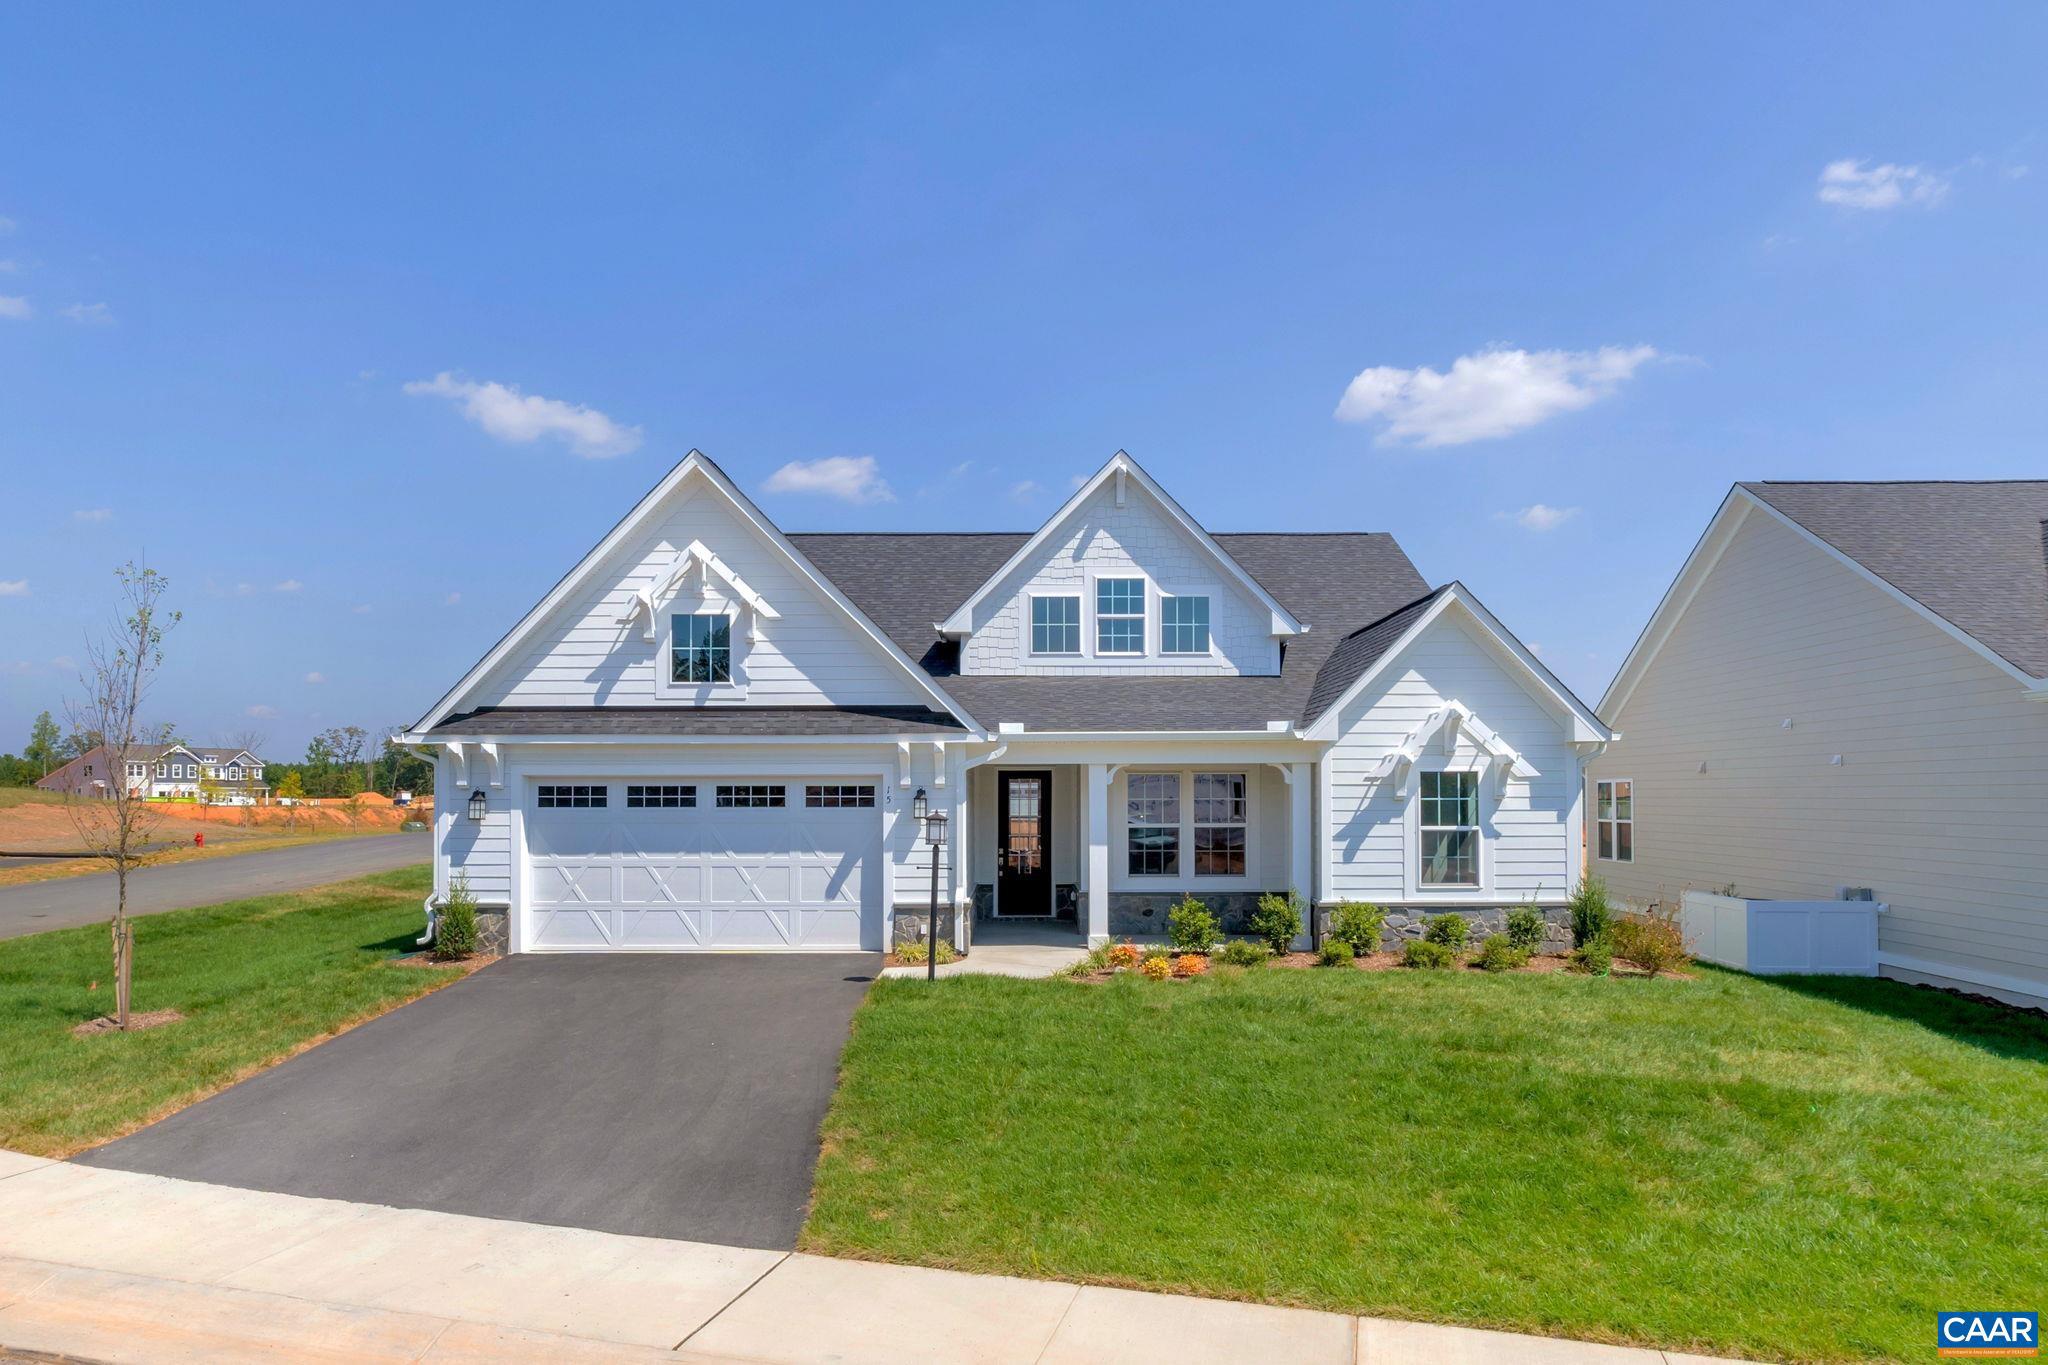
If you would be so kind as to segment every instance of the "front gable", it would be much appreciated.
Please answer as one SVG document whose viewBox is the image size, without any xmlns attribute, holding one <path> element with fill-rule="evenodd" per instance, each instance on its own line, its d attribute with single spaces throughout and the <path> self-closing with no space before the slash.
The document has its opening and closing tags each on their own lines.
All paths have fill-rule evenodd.
<svg viewBox="0 0 2048 1365">
<path fill-rule="evenodd" d="M 935 706 L 958 713 L 957 708 L 755 510 L 707 459 L 693 452 L 415 727 L 422 732 L 455 711 L 487 707 L 764 706 Z M 716 675 L 695 672 L 716 649 Z M 679 646 L 690 667 L 675 663 Z"/>
<path fill-rule="evenodd" d="M 1280 639 L 1305 629 L 1129 458 L 1120 452 L 943 623 L 942 631 L 960 638 L 963 675 L 1171 674 L 1272 676 L 1280 670 Z"/>
</svg>

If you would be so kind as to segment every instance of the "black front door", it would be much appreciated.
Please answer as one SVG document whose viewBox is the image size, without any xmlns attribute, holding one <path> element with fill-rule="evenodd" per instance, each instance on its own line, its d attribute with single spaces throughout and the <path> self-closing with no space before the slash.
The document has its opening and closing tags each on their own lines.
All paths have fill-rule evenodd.
<svg viewBox="0 0 2048 1365">
<path fill-rule="evenodd" d="M 996 911 L 1000 917 L 1048 917 L 1054 912 L 1051 864 L 1051 772 L 1002 771 L 998 772 L 998 876 Z"/>
</svg>

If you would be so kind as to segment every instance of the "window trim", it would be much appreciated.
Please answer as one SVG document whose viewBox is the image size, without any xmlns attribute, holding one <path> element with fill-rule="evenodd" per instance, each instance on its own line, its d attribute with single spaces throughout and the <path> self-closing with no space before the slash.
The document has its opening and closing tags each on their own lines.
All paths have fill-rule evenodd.
<svg viewBox="0 0 2048 1365">
<path fill-rule="evenodd" d="M 1161 658 L 1178 660 L 1214 658 L 1215 654 L 1214 633 L 1215 595 L 1207 589 L 1193 589 L 1177 591 L 1160 588 L 1158 592 L 1158 619 L 1159 654 Z M 1204 605 L 1202 628 L 1203 646 L 1197 650 L 1176 650 L 1168 647 L 1166 608 L 1168 601 L 1200 600 Z"/>
<path fill-rule="evenodd" d="M 829 810 L 873 809 L 878 807 L 877 784 L 869 782 L 841 781 L 804 783 L 804 809 Z"/>
<path fill-rule="evenodd" d="M 1122 863 L 1124 875 L 1132 880 L 1150 884 L 1176 881 L 1187 875 L 1184 854 L 1187 849 L 1185 834 L 1188 811 L 1182 773 L 1175 771 L 1151 771 L 1126 774 L 1122 806 L 1124 855 Z M 1172 802 L 1173 818 L 1171 824 L 1159 821 L 1134 822 L 1131 818 L 1130 778 L 1170 778 L 1173 785 L 1170 796 L 1137 798 L 1147 800 L 1166 800 Z M 1135 871 L 1132 866 L 1133 848 L 1132 832 L 1138 830 L 1171 830 L 1174 842 L 1171 849 L 1172 869 L 1155 872 Z"/>
<path fill-rule="evenodd" d="M 1091 657 L 1115 660 L 1144 659 L 1150 657 L 1152 604 L 1157 594 L 1151 581 L 1142 573 L 1133 571 L 1092 573 L 1089 578 Z M 1103 612 L 1101 608 L 1102 584 L 1132 582 L 1139 584 L 1140 599 L 1137 612 Z M 1139 633 L 1139 648 L 1132 650 L 1114 650 L 1102 648 L 1102 626 L 1106 621 L 1137 621 Z"/>
<path fill-rule="evenodd" d="M 1259 764 L 1208 763 L 1136 764 L 1127 767 L 1111 782 L 1111 890 L 1121 892 L 1184 891 L 1196 893 L 1230 890 L 1271 889 L 1259 885 L 1261 861 L 1261 815 L 1265 807 L 1265 778 Z M 1194 871 L 1195 829 L 1195 778 L 1213 774 L 1241 775 L 1245 782 L 1245 870 L 1244 874 L 1198 874 Z M 1133 874 L 1129 872 L 1129 778 L 1153 774 L 1174 775 L 1179 781 L 1178 870 L 1172 874 Z"/>
<path fill-rule="evenodd" d="M 788 809 L 788 782 L 749 782 L 729 781 L 715 784 L 713 808 L 718 810 Z M 754 800 L 755 793 L 764 793 L 767 799 Z M 741 799 L 741 793 L 746 793 L 745 799 Z"/>
<path fill-rule="evenodd" d="M 1084 649 L 1086 620 L 1082 593 L 1046 591 L 1026 593 L 1026 653 L 1029 658 L 1084 658 Z M 1037 635 L 1036 604 L 1041 601 L 1070 601 L 1074 603 L 1075 619 L 1072 624 L 1076 648 L 1070 650 L 1042 650 L 1037 647 Z M 1063 623 L 1057 627 L 1048 628 L 1066 629 Z"/>
<path fill-rule="evenodd" d="M 1411 772 L 1408 791 L 1403 803 L 1403 898 L 1418 902 L 1460 903 L 1483 900 L 1495 895 L 1494 838 L 1490 835 L 1496 797 L 1490 792 L 1494 785 L 1485 780 L 1487 769 L 1468 760 L 1438 755 L 1418 763 Z M 1475 779 L 1475 821 L 1477 882 L 1469 884 L 1424 883 L 1421 879 L 1422 839 L 1421 813 L 1423 773 L 1467 772 Z"/>
<path fill-rule="evenodd" d="M 745 667 L 748 644 L 737 606 L 713 601 L 690 608 L 674 599 L 661 609 L 661 623 L 653 663 L 656 698 L 668 700 L 744 699 L 747 691 Z M 724 682 L 678 682 L 672 678 L 677 617 L 722 616 L 727 620 L 728 640 L 728 680 Z"/>
<path fill-rule="evenodd" d="M 1634 792 L 1635 780 L 1630 777 L 1594 778 L 1592 819 L 1593 833 L 1592 847 L 1595 861 L 1632 864 L 1635 845 L 1633 827 L 1635 823 L 1634 806 L 1638 795 Z M 1611 789 L 1618 784 L 1626 784 L 1630 788 L 1628 795 L 1630 813 L 1626 820 L 1614 814 L 1602 818 L 1600 789 L 1604 787 Z M 1627 857 L 1618 856 L 1620 849 L 1620 829 L 1625 824 L 1629 829 L 1629 848 Z M 1600 852 L 1603 826 L 1610 835 L 1609 852 L 1604 854 Z M 1616 799 L 1610 794 L 1608 801 L 1612 802 Z"/>
<path fill-rule="evenodd" d="M 684 782 L 645 781 L 626 783 L 623 809 L 641 810 L 695 809 L 697 805 L 697 788 L 695 784 Z"/>
<path fill-rule="evenodd" d="M 1212 769 L 1191 771 L 1189 823 L 1191 860 L 1188 874 L 1206 884 L 1248 878 L 1252 869 L 1250 842 L 1251 817 L 1255 791 L 1250 770 Z M 1205 829 L 1237 829 L 1241 834 L 1238 851 L 1244 861 L 1244 870 L 1240 872 L 1202 872 L 1200 865 L 1200 833 Z M 1200 814 L 1200 780 L 1205 777 L 1237 778 L 1241 785 L 1241 794 L 1236 798 L 1241 804 L 1241 818 L 1236 821 L 1202 821 Z"/>
<path fill-rule="evenodd" d="M 535 785 L 534 804 L 536 810 L 608 810 L 609 784 L 605 782 L 575 781 L 542 782 Z"/>
</svg>

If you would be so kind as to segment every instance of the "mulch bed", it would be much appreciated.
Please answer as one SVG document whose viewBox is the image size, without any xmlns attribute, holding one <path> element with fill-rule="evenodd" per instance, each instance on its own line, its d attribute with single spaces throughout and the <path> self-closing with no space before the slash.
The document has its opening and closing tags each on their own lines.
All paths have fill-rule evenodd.
<svg viewBox="0 0 2048 1365">
<path fill-rule="evenodd" d="M 472 973 L 500 960 L 499 955 L 478 953 L 463 959 L 446 961 L 435 958 L 431 950 L 425 950 L 391 959 L 388 965 L 419 968 L 460 968 L 466 973 Z"/>
<path fill-rule="evenodd" d="M 131 1012 L 128 1032 L 136 1032 L 182 1021 L 186 1017 L 177 1009 L 162 1009 L 139 1013 Z M 102 1016 L 75 1026 L 71 1031 L 77 1036 L 86 1037 L 124 1031 L 112 1016 Z"/>
<path fill-rule="evenodd" d="M 1408 968 L 1400 952 L 1381 951 L 1356 958 L 1351 965 L 1352 970 L 1373 972 L 1386 971 L 1426 971 L 1430 969 Z M 1570 970 L 1568 959 L 1562 955 L 1545 954 L 1533 957 L 1525 966 L 1501 974 L 1546 974 Z M 1317 955 L 1307 952 L 1291 952 L 1268 958 L 1263 967 L 1283 970 L 1318 969 L 1320 965 Z M 1074 975 L 1071 979 L 1094 982 L 1109 980 L 1117 976 L 1137 974 L 1135 968 L 1102 970 Z M 1646 978 L 1651 974 L 1632 963 L 1616 959 L 1611 974 L 1615 976 Z M 1468 960 L 1444 971 L 1481 972 L 1480 968 Z M 1666 977 L 1682 980 L 1694 979 L 1691 973 L 1681 970 L 1662 973 Z M 1212 961 L 1210 971 L 1227 970 L 1223 965 Z"/>
</svg>

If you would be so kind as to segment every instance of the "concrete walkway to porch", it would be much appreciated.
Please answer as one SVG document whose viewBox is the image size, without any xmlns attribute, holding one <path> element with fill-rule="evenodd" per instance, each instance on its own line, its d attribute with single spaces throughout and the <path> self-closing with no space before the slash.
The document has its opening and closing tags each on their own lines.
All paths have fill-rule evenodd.
<svg viewBox="0 0 2048 1365">
<path fill-rule="evenodd" d="M 220 1365 L 275 1360 L 350 1362 L 840 1362 L 844 1365 L 974 1361 L 994 1365 L 1111 1361 L 1188 1365 L 1270 1359 L 1329 1365 L 1672 1365 L 1699 1360 L 1674 1353 L 1245 1303 L 756 1250 L 255 1191 L 49 1161 L 0 1150 L 0 1359 L 25 1350 L 72 1360 Z"/>
<path fill-rule="evenodd" d="M 983 918 L 975 921 L 971 949 L 964 959 L 938 967 L 938 977 L 978 974 L 1031 978 L 1052 977 L 1086 957 L 1086 941 L 1070 921 Z M 889 977 L 925 977 L 929 972 L 923 965 L 886 968 L 881 975 Z"/>
</svg>

